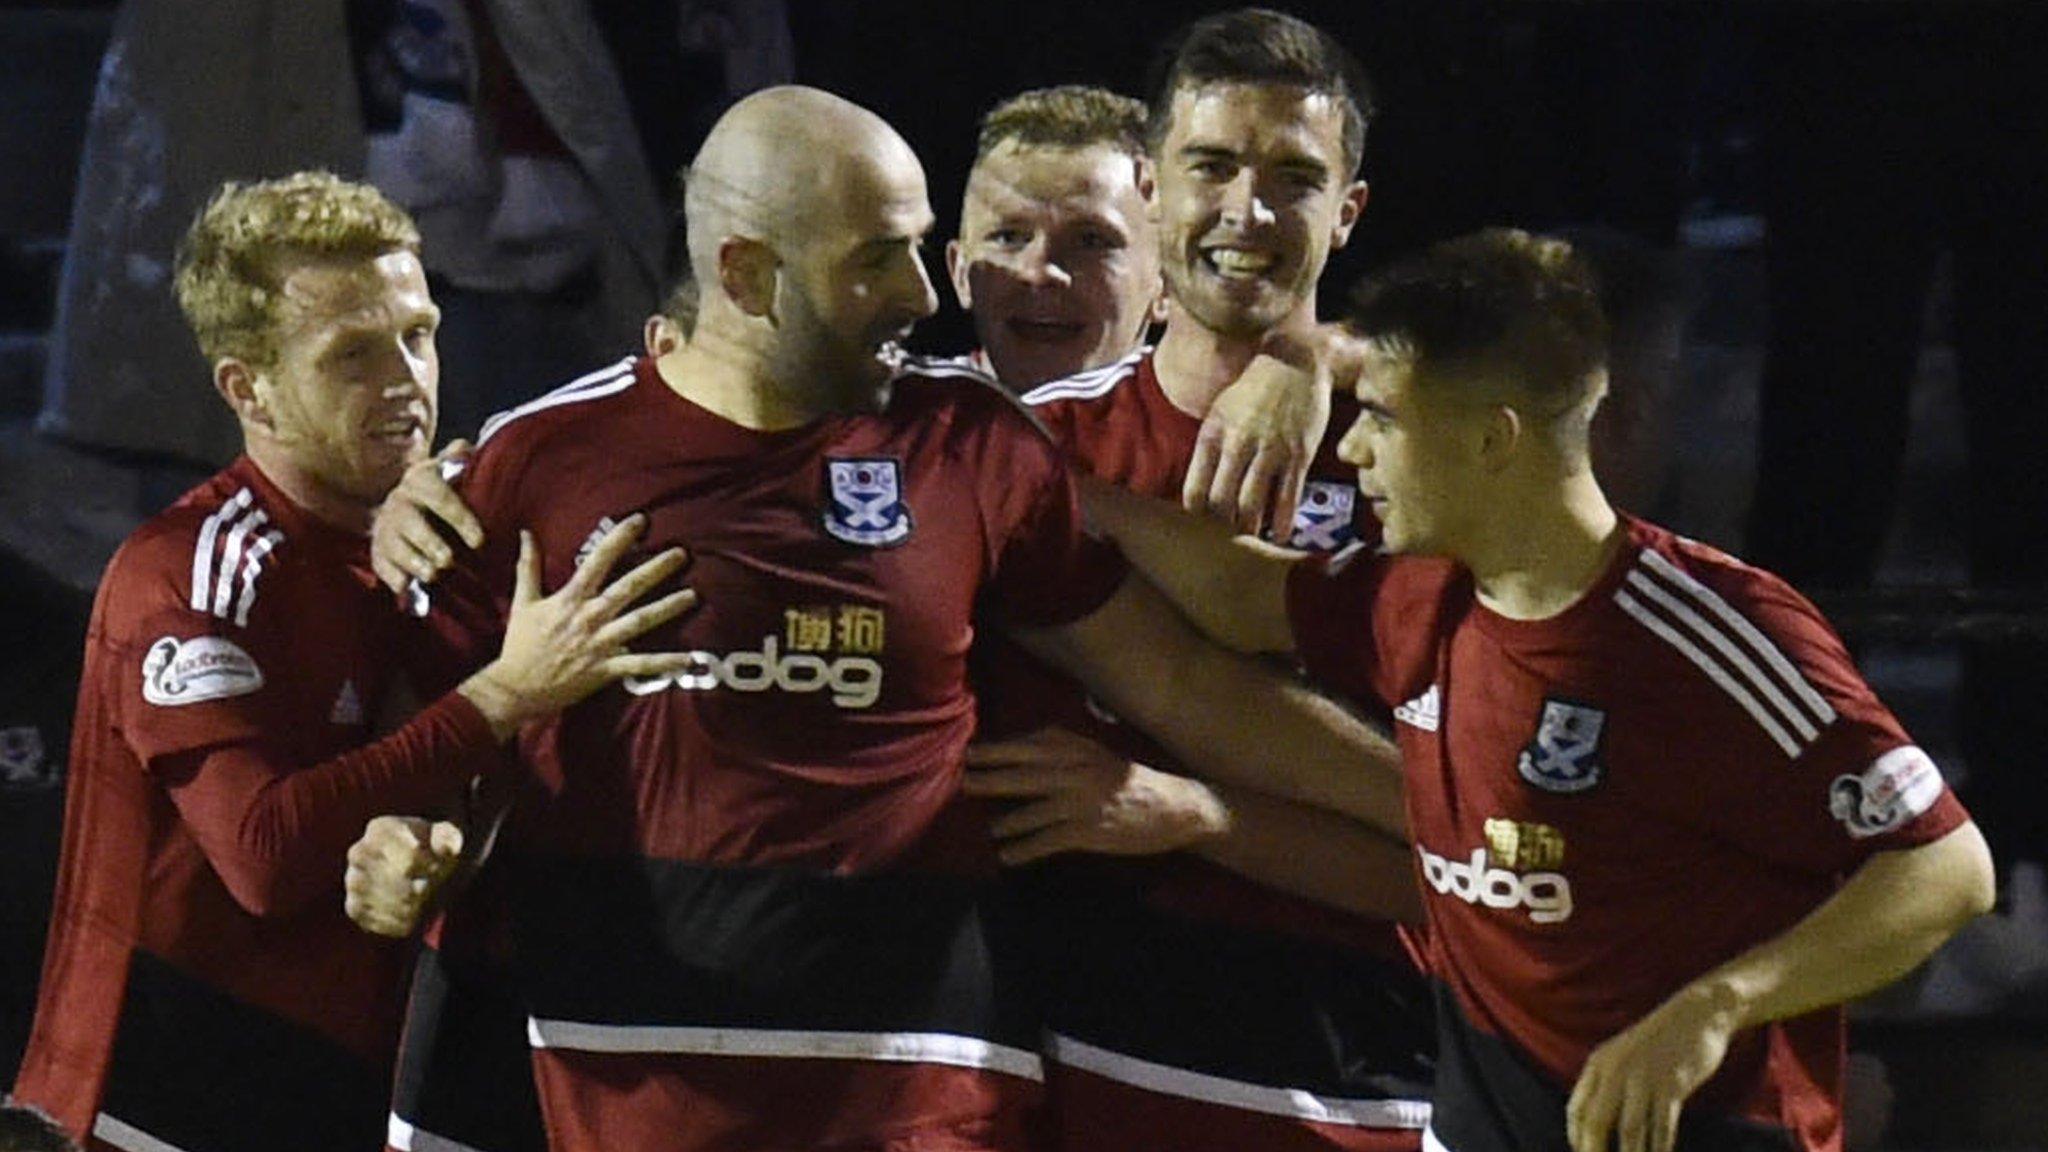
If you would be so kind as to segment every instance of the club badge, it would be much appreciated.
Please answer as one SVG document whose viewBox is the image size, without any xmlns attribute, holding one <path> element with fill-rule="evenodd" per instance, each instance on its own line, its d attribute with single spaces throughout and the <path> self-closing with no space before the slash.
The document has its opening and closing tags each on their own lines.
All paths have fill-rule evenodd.
<svg viewBox="0 0 2048 1152">
<path fill-rule="evenodd" d="M 1546 698 L 1534 738 L 1522 749 L 1517 766 L 1522 779 L 1541 790 L 1563 794 L 1581 793 L 1597 785 L 1605 773 L 1597 755 L 1605 721 L 1605 713 L 1597 708 Z"/>
<path fill-rule="evenodd" d="M 1288 544 L 1292 548 L 1321 553 L 1337 552 L 1356 538 L 1353 522 L 1357 493 L 1355 487 L 1347 483 L 1311 480 L 1307 483 L 1294 517 Z"/>
<path fill-rule="evenodd" d="M 900 464 L 895 460 L 879 458 L 827 459 L 828 504 L 823 513 L 823 526 L 834 538 L 865 547 L 887 547 L 900 543 L 911 534 L 913 523 L 910 510 L 902 500 Z"/>
</svg>

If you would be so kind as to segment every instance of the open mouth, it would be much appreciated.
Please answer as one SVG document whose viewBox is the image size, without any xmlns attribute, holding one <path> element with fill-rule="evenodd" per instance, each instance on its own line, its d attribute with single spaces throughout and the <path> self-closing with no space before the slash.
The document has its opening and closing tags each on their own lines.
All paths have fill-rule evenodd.
<svg viewBox="0 0 2048 1152">
<path fill-rule="evenodd" d="M 1272 271 L 1279 263 L 1278 255 L 1270 251 L 1228 246 L 1205 248 L 1201 254 L 1202 263 L 1215 275 L 1226 280 L 1250 281 L 1263 277 Z"/>
<path fill-rule="evenodd" d="M 378 441 L 400 445 L 407 445 L 424 436 L 424 422 L 417 417 L 408 416 L 387 420 L 374 426 L 371 431 L 372 437 Z"/>
</svg>

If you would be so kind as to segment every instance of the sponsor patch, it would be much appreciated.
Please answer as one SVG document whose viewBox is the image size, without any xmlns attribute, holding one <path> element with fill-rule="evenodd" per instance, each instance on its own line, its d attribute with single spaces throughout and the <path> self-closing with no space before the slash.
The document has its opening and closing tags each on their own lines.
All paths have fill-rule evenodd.
<svg viewBox="0 0 2048 1152">
<path fill-rule="evenodd" d="M 1433 891 L 1469 904 L 1504 911 L 1526 909 L 1530 921 L 1540 924 L 1560 923 L 1572 917 L 1574 906 L 1569 879 L 1560 872 L 1549 870 L 1518 872 L 1502 866 L 1490 857 L 1487 848 L 1475 848 L 1466 859 L 1450 859 L 1417 844 L 1416 848 L 1421 863 L 1424 883 Z"/>
<path fill-rule="evenodd" d="M 1489 818 L 1484 822 L 1483 829 L 1488 848 L 1494 858 L 1504 867 L 1515 870 L 1554 870 L 1562 867 L 1565 860 L 1566 841 L 1561 832 L 1550 825 L 1499 818 Z"/>
<path fill-rule="evenodd" d="M 1535 735 L 1518 756 L 1518 773 L 1530 784 L 1549 793 L 1571 794 L 1588 790 L 1600 782 L 1605 770 L 1597 757 L 1606 714 L 1599 709 L 1562 700 L 1545 699 Z"/>
<path fill-rule="evenodd" d="M 1829 812 L 1856 838 L 1866 838 L 1895 830 L 1927 811 L 1939 798 L 1946 786 L 1937 766 L 1919 747 L 1910 745 L 1892 750 L 1876 760 L 1862 775 L 1839 775 L 1829 789 Z"/>
<path fill-rule="evenodd" d="M 911 534 L 913 524 L 910 510 L 902 500 L 900 466 L 895 459 L 876 458 L 827 459 L 828 503 L 822 514 L 823 527 L 834 537 L 852 544 L 870 547 L 887 547 L 901 542 Z"/>
<path fill-rule="evenodd" d="M 1292 548 L 1321 553 L 1335 552 L 1356 540 L 1353 521 L 1357 492 L 1353 485 L 1337 482 L 1312 480 L 1307 482 L 1295 514 L 1288 543 Z"/>
<path fill-rule="evenodd" d="M 161 706 L 178 706 L 250 694 L 263 687 L 264 677 L 254 659 L 229 639 L 207 635 L 184 641 L 167 635 L 151 645 L 143 666 L 143 697 L 150 703 Z"/>
</svg>

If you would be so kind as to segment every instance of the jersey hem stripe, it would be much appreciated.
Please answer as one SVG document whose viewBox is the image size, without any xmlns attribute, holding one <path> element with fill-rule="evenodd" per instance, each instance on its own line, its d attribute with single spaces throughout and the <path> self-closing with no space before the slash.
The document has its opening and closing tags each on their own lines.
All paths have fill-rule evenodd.
<svg viewBox="0 0 2048 1152">
<path fill-rule="evenodd" d="M 394 1112 L 388 1115 L 386 1143 L 399 1152 L 481 1152 L 473 1147 L 419 1128 L 405 1120 Z"/>
<path fill-rule="evenodd" d="M 1429 1102 L 1403 1099 L 1357 1099 L 1326 1096 L 1300 1089 L 1269 1087 L 1164 1065 L 1100 1048 L 1061 1034 L 1049 1033 L 1046 1040 L 1047 1055 L 1056 1063 L 1092 1073 L 1123 1084 L 1159 1094 L 1225 1106 L 1241 1110 L 1313 1122 L 1362 1128 L 1412 1130 L 1426 1127 L 1432 1110 Z"/>
<path fill-rule="evenodd" d="M 185 1152 L 180 1148 L 129 1125 L 102 1111 L 95 1118 L 91 1134 L 97 1139 L 127 1152 Z"/>
<path fill-rule="evenodd" d="M 529 1041 L 535 1049 L 551 1048 L 606 1053 L 650 1053 L 781 1058 L 825 1058 L 932 1064 L 988 1070 L 1036 1081 L 1043 1080 L 1043 1065 L 1036 1053 L 976 1038 L 943 1033 L 893 1033 L 697 1027 L 612 1025 L 528 1018 Z"/>
</svg>

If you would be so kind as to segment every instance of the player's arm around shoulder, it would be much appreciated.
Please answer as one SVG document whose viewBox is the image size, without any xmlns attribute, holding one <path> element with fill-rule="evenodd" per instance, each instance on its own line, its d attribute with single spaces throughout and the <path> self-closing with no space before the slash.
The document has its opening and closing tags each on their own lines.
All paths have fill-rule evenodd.
<svg viewBox="0 0 2048 1152">
<path fill-rule="evenodd" d="M 1080 680 L 1114 712 L 1160 742 L 1203 777 L 1340 812 L 1398 839 L 1407 836 L 1398 749 L 1351 713 L 1268 662 L 1227 650 L 1203 638 L 1146 579 L 1132 576 L 1105 604 L 1083 619 L 1058 627 L 1012 631 L 1020 643 L 1039 657 Z M 1280 632 L 1285 632 L 1284 585 L 1273 590 Z"/>
<path fill-rule="evenodd" d="M 1082 481 L 1083 497 L 1092 525 L 1117 543 L 1128 559 L 1168 601 L 1210 640 L 1238 653 L 1291 653 L 1294 643 L 1287 605 L 1287 585 L 1292 569 L 1306 558 L 1303 554 L 1272 546 L 1253 537 L 1236 535 L 1227 523 L 1186 513 L 1167 502 L 1141 497 L 1096 480 Z"/>
</svg>

